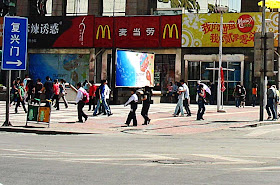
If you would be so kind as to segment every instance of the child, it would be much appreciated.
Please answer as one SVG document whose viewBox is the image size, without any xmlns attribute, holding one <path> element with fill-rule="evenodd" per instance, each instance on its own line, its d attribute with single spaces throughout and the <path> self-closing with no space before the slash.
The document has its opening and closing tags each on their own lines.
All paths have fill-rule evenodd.
<svg viewBox="0 0 280 185">
<path fill-rule="evenodd" d="M 26 114 L 27 112 L 27 111 L 25 107 L 24 98 L 25 92 L 24 88 L 24 84 L 25 83 L 21 82 L 19 87 L 18 88 L 18 92 L 17 103 L 15 109 L 15 113 L 18 113 L 17 107 L 18 108 L 20 105 L 21 102 L 23 108 Z"/>
<path fill-rule="evenodd" d="M 126 102 L 124 106 L 127 106 L 129 104 L 131 105 L 131 109 L 129 113 L 125 124 L 126 124 L 128 127 L 131 121 L 132 118 L 133 120 L 133 126 L 137 126 L 137 122 L 136 115 L 135 113 L 137 109 L 138 97 L 136 94 L 136 89 L 132 89 L 131 92 L 131 96 L 127 102 Z"/>
</svg>

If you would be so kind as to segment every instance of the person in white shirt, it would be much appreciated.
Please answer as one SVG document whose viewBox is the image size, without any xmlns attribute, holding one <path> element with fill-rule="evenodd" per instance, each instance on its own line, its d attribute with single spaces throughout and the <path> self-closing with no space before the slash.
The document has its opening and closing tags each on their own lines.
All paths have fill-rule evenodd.
<svg viewBox="0 0 280 185">
<path fill-rule="evenodd" d="M 183 102 L 183 104 L 185 108 L 187 115 L 187 116 L 191 116 L 191 112 L 189 108 L 190 98 L 189 89 L 187 85 L 184 81 L 183 78 L 181 81 L 180 79 L 180 84 L 181 82 L 183 89 L 184 87 L 184 92 L 185 98 Z"/>
<path fill-rule="evenodd" d="M 123 105 L 126 106 L 129 104 L 131 105 L 131 109 L 129 113 L 125 124 L 126 124 L 128 127 L 130 123 L 133 118 L 133 126 L 137 126 L 137 124 L 136 113 L 135 113 L 137 109 L 138 97 L 136 94 L 136 89 L 132 89 L 131 92 L 131 96 L 128 101 Z"/>
<path fill-rule="evenodd" d="M 110 111 L 110 115 L 112 115 L 111 109 L 109 105 L 110 98 L 110 94 L 111 90 L 107 84 L 109 82 L 106 80 L 104 85 L 105 91 L 104 89 L 105 100 L 107 104 L 107 108 L 108 107 Z M 104 113 L 102 114 L 106 115 L 106 111 L 104 110 L 103 111 Z M 105 109 L 104 107 L 103 105 L 103 109 Z"/>
<path fill-rule="evenodd" d="M 185 98 L 184 94 L 184 90 L 185 91 L 183 87 L 179 87 L 178 92 L 179 96 L 178 97 L 178 101 L 176 106 L 175 111 L 173 115 L 175 117 L 176 117 L 178 112 L 180 113 L 181 111 L 181 115 L 183 118 L 184 114 L 183 106 L 184 96 Z"/>
<path fill-rule="evenodd" d="M 82 86 L 80 82 L 77 85 L 78 92 L 77 93 L 76 99 L 78 114 L 78 121 L 76 122 L 83 123 L 83 119 L 82 119 L 84 116 L 86 122 L 88 118 L 88 116 L 83 112 L 83 108 L 85 104 L 83 100 L 84 96 L 84 92 L 86 91 Z"/>
</svg>

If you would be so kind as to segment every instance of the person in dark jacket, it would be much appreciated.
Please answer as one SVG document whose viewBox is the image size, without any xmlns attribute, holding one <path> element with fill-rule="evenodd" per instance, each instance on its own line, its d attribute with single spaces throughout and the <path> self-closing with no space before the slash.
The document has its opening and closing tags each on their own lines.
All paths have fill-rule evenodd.
<svg viewBox="0 0 280 185">
<path fill-rule="evenodd" d="M 142 100 L 143 104 L 141 112 L 141 114 L 143 117 L 145 121 L 144 122 L 142 125 L 146 125 L 150 123 L 151 119 L 148 116 L 148 112 L 150 107 L 151 99 L 151 95 L 152 93 L 149 87 L 147 86 L 145 86 Z"/>
<path fill-rule="evenodd" d="M 129 113 L 125 124 L 126 124 L 128 127 L 130 123 L 133 118 L 133 126 L 137 126 L 137 124 L 136 113 L 135 113 L 137 109 L 138 97 L 136 94 L 136 89 L 132 89 L 131 92 L 131 96 L 128 101 L 123 105 L 126 106 L 129 104 L 131 105 L 131 109 Z"/>
</svg>

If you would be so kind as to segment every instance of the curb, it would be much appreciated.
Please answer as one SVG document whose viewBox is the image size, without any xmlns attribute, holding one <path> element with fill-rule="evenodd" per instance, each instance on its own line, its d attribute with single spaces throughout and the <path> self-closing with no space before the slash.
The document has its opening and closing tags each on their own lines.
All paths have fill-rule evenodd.
<svg viewBox="0 0 280 185">
<path fill-rule="evenodd" d="M 99 133 L 94 133 L 78 132 L 57 131 L 51 130 L 39 130 L 35 128 L 35 129 L 22 128 L 8 127 L 0 127 L 0 132 L 7 132 L 24 133 L 34 133 L 40 135 L 84 135 L 89 134 L 89 135 L 93 134 L 97 134 Z"/>
</svg>

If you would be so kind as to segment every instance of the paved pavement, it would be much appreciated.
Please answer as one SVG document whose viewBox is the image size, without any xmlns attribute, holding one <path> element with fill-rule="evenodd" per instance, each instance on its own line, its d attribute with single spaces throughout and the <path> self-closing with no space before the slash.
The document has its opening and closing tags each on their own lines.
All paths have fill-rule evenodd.
<svg viewBox="0 0 280 185">
<path fill-rule="evenodd" d="M 68 109 L 65 109 L 62 103 L 60 111 L 53 109 L 51 115 L 51 121 L 50 128 L 47 128 L 47 125 L 30 123 L 27 125 L 32 127 L 25 128 L 26 115 L 21 107 L 18 114 L 14 114 L 14 105 L 10 109 L 10 120 L 14 127 L 1 127 L 2 129 L 21 129 L 30 130 L 65 132 L 80 133 L 103 134 L 119 134 L 124 133 L 128 134 L 151 135 L 173 135 L 190 134 L 210 132 L 236 127 L 243 127 L 249 125 L 254 125 L 258 123 L 259 115 L 259 107 L 254 107 L 248 106 L 244 108 L 237 108 L 233 106 L 225 106 L 226 113 L 216 113 L 216 106 L 210 105 L 206 105 L 206 112 L 204 117 L 205 121 L 196 121 L 196 117 L 197 105 L 194 104 L 190 106 L 192 113 L 192 117 L 173 117 L 172 114 L 175 108 L 176 104 L 152 104 L 150 110 L 149 115 L 152 120 L 150 125 L 144 126 L 142 125 L 143 119 L 140 114 L 142 106 L 140 104 L 137 110 L 138 127 L 125 127 L 124 123 L 130 108 L 122 105 L 111 105 L 113 115 L 109 117 L 102 115 L 96 117 L 92 117 L 92 111 L 87 111 L 88 106 L 85 106 L 84 111 L 90 116 L 86 123 L 76 123 L 77 117 L 76 105 L 70 104 Z M 5 119 L 5 102 L 0 102 L 0 123 L 3 123 Z M 274 124 L 279 122 L 264 122 Z"/>
</svg>

